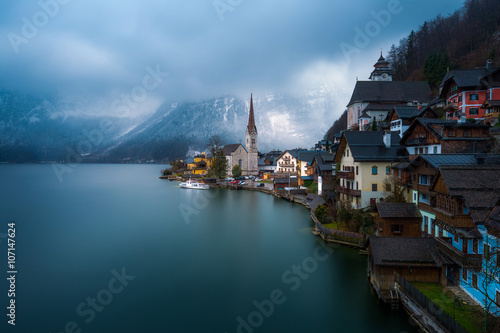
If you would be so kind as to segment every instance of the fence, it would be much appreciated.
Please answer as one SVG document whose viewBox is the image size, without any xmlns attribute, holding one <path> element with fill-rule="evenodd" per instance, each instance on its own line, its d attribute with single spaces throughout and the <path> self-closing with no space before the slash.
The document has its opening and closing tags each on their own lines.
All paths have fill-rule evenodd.
<svg viewBox="0 0 500 333">
<path fill-rule="evenodd" d="M 451 332 L 458 333 L 467 333 L 468 331 L 459 324 L 439 307 L 416 288 L 409 282 L 398 274 L 397 273 L 396 278 L 397 282 L 406 294 L 429 314 L 435 318 L 442 325 Z"/>
<path fill-rule="evenodd" d="M 320 223 L 312 211 L 311 213 L 311 217 L 316 227 L 324 239 L 328 241 L 340 241 L 350 243 L 355 246 L 364 247 L 366 240 L 365 235 L 353 232 L 344 231 L 340 230 L 326 228 Z"/>
</svg>

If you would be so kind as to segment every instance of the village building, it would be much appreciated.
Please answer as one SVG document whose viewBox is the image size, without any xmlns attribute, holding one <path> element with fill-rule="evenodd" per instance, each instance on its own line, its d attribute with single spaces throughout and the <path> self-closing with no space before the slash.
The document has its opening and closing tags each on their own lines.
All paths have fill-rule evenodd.
<svg viewBox="0 0 500 333">
<path fill-rule="evenodd" d="M 373 236 L 369 238 L 368 251 L 368 273 L 371 284 L 378 295 L 385 302 L 391 302 L 397 297 L 395 291 L 396 274 L 411 282 L 426 282 L 437 283 L 441 281 L 442 267 L 443 258 L 441 256 L 435 239 L 427 238 L 403 237 L 383 237 Z"/>
<path fill-rule="evenodd" d="M 299 175 L 300 171 L 300 168 L 298 156 L 298 149 L 291 150 L 286 150 L 276 159 L 277 165 L 277 173 L 284 173 L 288 174 Z"/>
<path fill-rule="evenodd" d="M 207 157 L 205 152 L 201 153 L 201 154 L 194 156 L 193 160 L 188 163 L 187 164 L 187 169 L 188 169 L 187 173 L 194 175 L 206 175 L 211 166 L 212 160 L 212 158 L 208 157 Z"/>
<path fill-rule="evenodd" d="M 485 68 L 463 69 L 448 71 L 442 81 L 439 88 L 439 98 L 446 100 L 446 105 L 445 110 L 447 119 L 474 118 L 484 118 L 488 109 L 485 104 L 488 100 L 490 104 L 496 105 L 500 100 L 500 68 L 492 68 L 492 61 L 488 59 Z"/>
<path fill-rule="evenodd" d="M 489 132 L 489 126 L 466 122 L 457 122 L 457 120 L 449 120 L 429 118 L 416 118 L 406 131 L 401 139 L 401 143 L 405 146 L 410 156 L 410 160 L 421 154 L 469 153 L 488 153 L 493 142 Z"/>
<path fill-rule="evenodd" d="M 282 153 L 281 151 L 273 150 L 273 151 L 261 155 L 258 160 L 258 166 L 259 174 L 261 175 L 265 175 L 272 176 L 277 170 L 277 159 Z"/>
<path fill-rule="evenodd" d="M 376 122 L 384 121 L 394 106 L 412 106 L 425 105 L 432 100 L 432 95 L 431 90 L 427 82 L 423 81 L 392 81 L 393 72 L 388 63 L 382 55 L 374 66 L 374 70 L 370 76 L 370 81 L 357 81 L 350 100 L 347 106 L 348 113 L 347 122 L 347 128 L 352 129 L 356 127 L 361 131 L 368 127 L 367 125 L 375 120 Z"/>
<path fill-rule="evenodd" d="M 330 193 L 334 191 L 335 179 L 335 167 L 336 165 L 334 161 L 335 156 L 330 154 L 322 154 L 320 155 L 315 155 L 311 164 L 307 170 L 307 175 L 312 176 L 314 182 L 318 184 L 318 195 L 321 196 L 325 194 Z"/>
<path fill-rule="evenodd" d="M 351 203 L 352 207 L 356 209 L 365 208 L 374 205 L 382 199 L 386 193 L 386 182 L 392 175 L 391 165 L 398 163 L 403 162 L 408 160 L 406 151 L 399 143 L 399 136 L 397 132 L 367 131 L 369 132 L 350 131 L 344 132 L 334 160 L 339 166 L 338 175 L 340 179 L 340 183 L 338 187 L 339 200 L 344 200 Z"/>
<path fill-rule="evenodd" d="M 377 221 L 378 225 L 377 232 L 377 236 L 386 237 L 421 237 L 421 230 L 422 216 L 416 205 L 412 203 L 404 203 L 382 202 L 377 204 Z"/>
<path fill-rule="evenodd" d="M 387 117 L 387 119 L 390 124 L 390 130 L 400 133 L 399 134 L 401 138 L 413 121 L 418 117 L 437 118 L 436 114 L 430 106 L 424 107 L 420 106 L 394 106 L 392 110 Z"/>
<path fill-rule="evenodd" d="M 246 130 L 246 148 L 241 144 L 230 144 L 223 147 L 223 151 L 227 161 L 227 174 L 232 175 L 232 169 L 235 165 L 239 165 L 242 170 L 242 175 L 256 175 L 259 173 L 258 164 L 258 134 L 255 122 L 253 103 L 253 95 L 251 94 L 250 106 L 248 124 Z"/>
<path fill-rule="evenodd" d="M 496 289 L 500 290 L 500 283 L 494 280 L 485 282 L 485 279 L 491 279 L 491 253 L 498 245 L 491 246 L 493 242 L 485 225 L 491 220 L 492 214 L 498 211 L 497 207 L 500 200 L 500 165 L 455 166 L 445 166 L 441 167 L 430 190 L 436 198 L 433 203 L 433 208 L 436 213 L 436 224 L 447 232 L 450 237 L 436 238 L 442 243 L 447 242 L 446 254 L 455 264 L 448 267 L 447 277 L 450 284 L 457 285 L 479 304 L 485 306 L 485 296 L 487 292 L 494 298 Z M 492 274 L 498 278 L 499 274 L 498 269 Z M 497 219 L 497 216 L 493 215 L 493 220 Z M 455 268 L 450 271 L 450 267 Z"/>
</svg>

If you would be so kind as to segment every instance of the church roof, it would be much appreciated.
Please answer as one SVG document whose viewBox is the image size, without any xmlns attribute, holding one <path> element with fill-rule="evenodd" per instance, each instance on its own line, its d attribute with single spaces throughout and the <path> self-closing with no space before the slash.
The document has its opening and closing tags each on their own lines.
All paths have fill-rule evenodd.
<svg viewBox="0 0 500 333">
<path fill-rule="evenodd" d="M 257 131 L 255 123 L 253 105 L 253 94 L 251 94 L 250 109 L 249 114 L 249 118 L 247 127 L 247 131 L 250 132 L 254 131 L 253 132 L 257 133 Z"/>
<path fill-rule="evenodd" d="M 230 154 L 237 150 L 239 146 L 243 146 L 239 143 L 237 144 L 229 144 L 224 146 L 223 148 L 223 152 L 225 156 L 232 155 Z"/>
<path fill-rule="evenodd" d="M 431 90 L 427 82 L 423 81 L 357 81 L 352 95 L 348 105 L 349 106 L 357 102 L 367 102 L 384 103 L 399 104 L 416 101 L 421 102 L 429 102 L 432 98 Z"/>
</svg>

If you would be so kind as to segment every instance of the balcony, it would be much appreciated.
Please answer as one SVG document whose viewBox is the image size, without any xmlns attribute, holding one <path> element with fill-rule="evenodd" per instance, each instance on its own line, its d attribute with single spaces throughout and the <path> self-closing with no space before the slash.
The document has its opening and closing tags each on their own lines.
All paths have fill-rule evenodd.
<svg viewBox="0 0 500 333">
<path fill-rule="evenodd" d="M 353 180 L 354 178 L 354 172 L 352 171 L 339 170 L 338 173 L 339 177 L 341 178 Z"/>
<path fill-rule="evenodd" d="M 427 144 L 427 138 L 423 137 L 425 138 L 416 138 L 408 139 L 406 143 L 408 146 L 413 145 L 423 145 Z"/>
<path fill-rule="evenodd" d="M 351 189 L 345 187 L 339 186 L 337 189 L 339 193 L 341 193 L 354 196 L 357 197 L 361 197 L 361 190 L 357 190 Z"/>
<path fill-rule="evenodd" d="M 295 166 L 295 164 L 291 163 L 287 163 L 283 162 L 279 164 L 279 167 L 283 167 L 294 168 Z"/>
<path fill-rule="evenodd" d="M 451 238 L 445 238 L 435 237 L 439 250 L 452 260 L 461 266 L 464 267 L 472 268 L 476 270 L 480 270 L 482 266 L 482 255 L 478 254 L 468 254 L 464 253 L 456 248 L 451 244 Z"/>
<path fill-rule="evenodd" d="M 444 110 L 449 111 L 457 110 L 459 108 L 459 104 L 454 102 L 455 103 L 450 103 L 445 106 L 444 109 Z"/>
<path fill-rule="evenodd" d="M 436 224 L 441 224 L 440 226 L 444 229 L 450 231 L 456 228 L 474 228 L 477 226 L 473 222 L 470 216 L 465 215 L 461 215 L 457 216 L 450 213 L 439 208 L 434 207 L 434 211 L 436 212 Z"/>
</svg>

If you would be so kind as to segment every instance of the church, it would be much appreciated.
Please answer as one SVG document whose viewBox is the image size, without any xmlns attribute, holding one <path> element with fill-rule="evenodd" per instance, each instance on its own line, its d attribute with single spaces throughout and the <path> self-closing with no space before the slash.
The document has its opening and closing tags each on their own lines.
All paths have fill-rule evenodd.
<svg viewBox="0 0 500 333">
<path fill-rule="evenodd" d="M 258 135 L 255 121 L 253 105 L 253 95 L 251 95 L 248 123 L 246 130 L 246 147 L 239 143 L 237 144 L 228 144 L 223 147 L 223 151 L 226 158 L 228 167 L 227 172 L 228 176 L 232 174 L 232 168 L 237 164 L 242 168 L 242 175 L 258 175 Z"/>
</svg>

